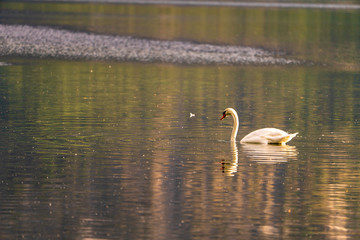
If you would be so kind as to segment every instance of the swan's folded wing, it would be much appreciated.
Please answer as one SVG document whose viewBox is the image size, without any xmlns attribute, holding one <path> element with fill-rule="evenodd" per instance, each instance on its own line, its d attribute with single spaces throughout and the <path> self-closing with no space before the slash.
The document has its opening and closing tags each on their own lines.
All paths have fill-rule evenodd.
<svg viewBox="0 0 360 240">
<path fill-rule="evenodd" d="M 287 136 L 286 132 L 285 132 L 281 130 L 269 128 L 268 127 L 267 131 L 262 134 L 262 137 L 268 140 L 269 143 L 279 143 L 283 138 Z"/>
<path fill-rule="evenodd" d="M 281 131 L 272 131 L 267 134 L 269 135 L 264 136 L 268 141 L 270 143 L 277 143 L 284 144 L 288 142 L 299 133 L 289 134 L 288 133 Z"/>
</svg>

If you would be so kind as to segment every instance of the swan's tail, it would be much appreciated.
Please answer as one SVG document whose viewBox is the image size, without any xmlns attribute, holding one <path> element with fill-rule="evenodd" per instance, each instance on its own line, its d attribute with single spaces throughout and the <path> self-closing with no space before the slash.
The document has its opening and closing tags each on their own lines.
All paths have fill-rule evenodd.
<svg viewBox="0 0 360 240">
<path fill-rule="evenodd" d="M 288 142 L 298 134 L 299 133 L 293 133 L 295 134 L 290 134 L 287 136 L 281 139 L 280 142 L 282 144 L 284 144 Z"/>
</svg>

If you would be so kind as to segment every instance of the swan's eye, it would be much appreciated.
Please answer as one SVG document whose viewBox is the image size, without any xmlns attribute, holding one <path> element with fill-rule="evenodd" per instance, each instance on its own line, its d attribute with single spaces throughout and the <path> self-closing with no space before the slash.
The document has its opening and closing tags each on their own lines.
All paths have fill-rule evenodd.
<svg viewBox="0 0 360 240">
<path fill-rule="evenodd" d="M 225 112 L 224 110 L 223 115 L 226 115 L 226 111 Z"/>
</svg>

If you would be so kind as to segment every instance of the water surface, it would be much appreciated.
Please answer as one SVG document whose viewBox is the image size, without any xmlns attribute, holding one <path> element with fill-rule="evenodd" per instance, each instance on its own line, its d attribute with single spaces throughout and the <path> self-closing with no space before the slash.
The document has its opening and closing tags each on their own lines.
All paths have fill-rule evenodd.
<svg viewBox="0 0 360 240">
<path fill-rule="evenodd" d="M 0 160 L 0 235 L 5 239 L 306 239 L 359 239 L 360 191 L 359 151 L 360 79 L 358 64 L 359 44 L 358 31 L 353 31 L 359 24 L 358 12 L 350 10 L 197 7 L 56 3 L 3 3 L 2 15 L 11 14 L 13 18 L 0 18 L 1 23 L 13 26 L 26 23 L 27 27 L 65 30 L 71 33 L 85 33 L 99 35 L 186 42 L 216 46 L 246 46 L 271 52 L 273 56 L 301 60 L 302 64 L 172 64 L 165 61 L 145 62 L 108 59 L 92 60 L 81 56 L 75 60 L 66 56 L 40 57 L 4 55 L 0 58 Z M 300 134 L 286 146 L 230 144 L 231 119 L 219 120 L 225 107 L 235 107 L 240 117 L 239 138 L 258 128 L 275 127 Z M 164 25 L 151 31 L 148 26 L 157 23 Z M 305 23 L 304 28 L 295 30 L 294 23 Z M 333 25 L 332 21 L 349 26 L 345 29 Z M 310 27 L 309 19 L 317 19 L 317 25 Z M 236 28 L 229 22 L 240 21 Z"/>
</svg>

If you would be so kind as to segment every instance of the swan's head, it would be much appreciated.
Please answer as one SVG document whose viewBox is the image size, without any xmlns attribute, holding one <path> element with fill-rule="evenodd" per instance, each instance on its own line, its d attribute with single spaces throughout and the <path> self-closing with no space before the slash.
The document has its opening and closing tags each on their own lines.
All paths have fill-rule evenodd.
<svg viewBox="0 0 360 240">
<path fill-rule="evenodd" d="M 227 117 L 225 116 L 231 115 L 236 111 L 232 108 L 226 108 L 223 113 L 223 115 L 220 120 L 224 120 L 223 119 Z"/>
</svg>

